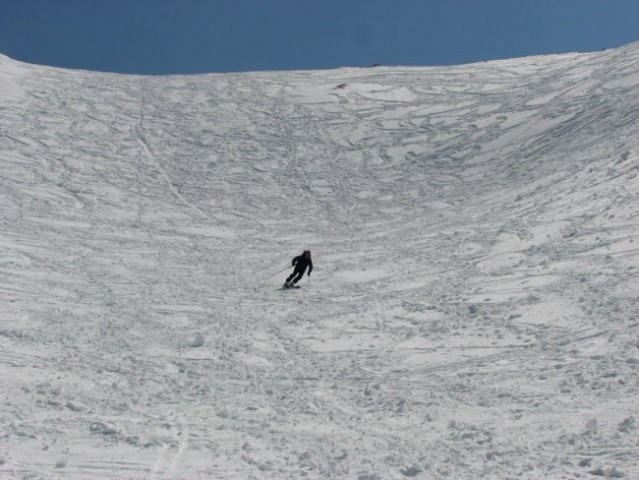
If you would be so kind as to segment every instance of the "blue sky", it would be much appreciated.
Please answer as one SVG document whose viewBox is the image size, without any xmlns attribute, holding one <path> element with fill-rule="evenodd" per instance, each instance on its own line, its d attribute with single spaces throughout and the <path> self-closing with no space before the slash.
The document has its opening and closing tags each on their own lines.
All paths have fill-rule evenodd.
<svg viewBox="0 0 639 480">
<path fill-rule="evenodd" d="M 344 65 L 365 66 L 377 63 L 388 65 L 447 65 L 494 59 L 571 51 L 594 51 L 618 46 L 639 40 L 639 0 L 0 0 L 0 53 L 27 62 L 73 68 L 143 74 L 157 74 L 337 68 Z"/>
</svg>

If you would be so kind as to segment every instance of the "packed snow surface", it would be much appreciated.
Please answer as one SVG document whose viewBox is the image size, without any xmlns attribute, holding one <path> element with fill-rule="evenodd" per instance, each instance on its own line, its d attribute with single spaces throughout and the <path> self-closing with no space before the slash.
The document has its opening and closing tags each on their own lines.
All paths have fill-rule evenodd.
<svg viewBox="0 0 639 480">
<path fill-rule="evenodd" d="M 639 478 L 639 43 L 614 50 L 509 60 L 445 68 L 386 68 L 160 77 L 128 76 L 47 68 L 0 57 L 0 476 L 4 479 L 444 479 L 508 479 Z M 280 290 L 292 257 L 310 248 L 316 268 L 295 290 Z"/>
</svg>

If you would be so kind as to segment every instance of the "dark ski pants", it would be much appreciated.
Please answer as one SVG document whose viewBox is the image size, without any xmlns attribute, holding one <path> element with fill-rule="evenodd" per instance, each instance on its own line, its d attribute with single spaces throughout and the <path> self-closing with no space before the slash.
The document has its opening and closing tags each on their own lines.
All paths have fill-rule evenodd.
<svg viewBox="0 0 639 480">
<path fill-rule="evenodd" d="M 293 284 L 295 284 L 302 278 L 304 273 L 305 273 L 305 269 L 303 270 L 299 270 L 295 269 L 291 275 L 286 279 L 286 283 L 290 283 L 292 281 Z"/>
</svg>

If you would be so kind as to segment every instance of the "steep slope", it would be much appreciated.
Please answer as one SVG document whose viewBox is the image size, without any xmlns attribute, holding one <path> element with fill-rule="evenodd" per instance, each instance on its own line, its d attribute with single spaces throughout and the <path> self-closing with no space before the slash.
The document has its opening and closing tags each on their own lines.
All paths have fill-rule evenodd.
<svg viewBox="0 0 639 480">
<path fill-rule="evenodd" d="M 405 478 L 573 478 L 578 475 L 639 477 L 637 429 L 639 386 L 637 204 L 639 189 L 639 43 L 613 51 L 520 59 L 444 68 L 387 68 L 174 77 L 134 77 L 38 67 L 0 57 L 0 258 L 1 286 L 0 361 L 0 477 L 5 478 Z M 299 291 L 278 291 L 292 256 L 310 247 L 317 267 Z"/>
</svg>

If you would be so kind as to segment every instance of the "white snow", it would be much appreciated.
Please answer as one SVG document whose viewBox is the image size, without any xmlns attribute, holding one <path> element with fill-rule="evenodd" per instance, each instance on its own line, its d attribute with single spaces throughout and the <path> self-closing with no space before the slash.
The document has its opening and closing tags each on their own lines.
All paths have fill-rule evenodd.
<svg viewBox="0 0 639 480">
<path fill-rule="evenodd" d="M 29 66 L 0 55 L 0 479 L 406 479 L 510 479 L 639 478 L 639 215 L 639 43 L 614 50 L 508 60 L 445 68 L 390 68 L 158 77 L 127 76 Z M 293 256 L 311 248 L 316 268 L 297 290 L 280 290 Z"/>
</svg>

